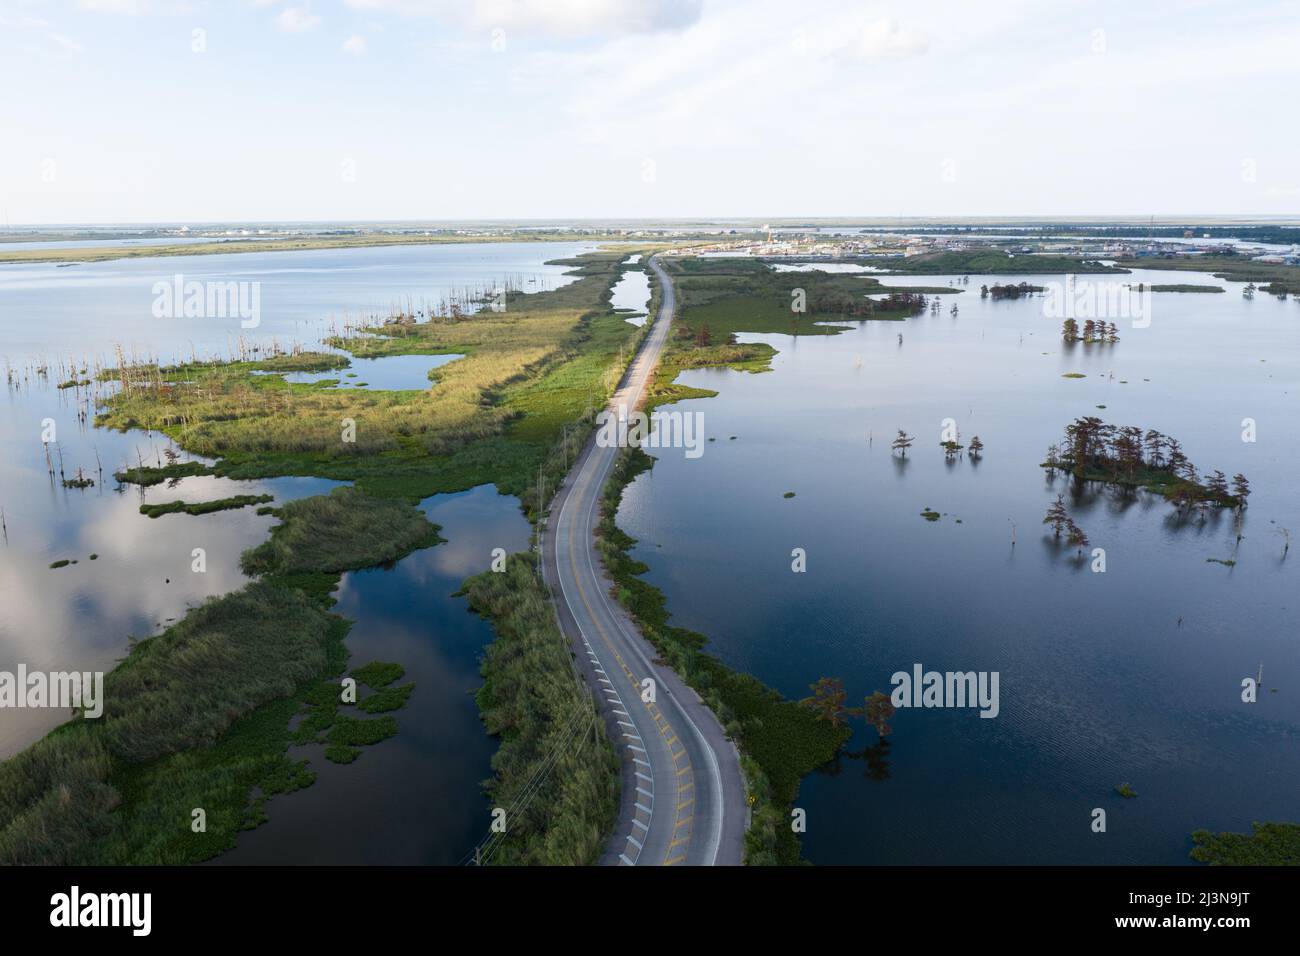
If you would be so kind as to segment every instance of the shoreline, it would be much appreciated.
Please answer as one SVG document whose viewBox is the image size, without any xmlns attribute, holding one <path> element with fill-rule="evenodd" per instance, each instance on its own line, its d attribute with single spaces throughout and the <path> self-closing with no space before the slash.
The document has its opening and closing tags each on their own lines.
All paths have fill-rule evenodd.
<svg viewBox="0 0 1300 956">
<path fill-rule="evenodd" d="M 636 245 L 639 249 L 656 243 L 631 238 L 621 238 L 598 233 L 537 233 L 502 233 L 504 234 L 409 236 L 405 235 L 375 234 L 360 236 L 214 240 L 207 242 L 126 246 L 91 246 L 21 250 L 0 248 L 0 264 L 74 264 L 130 259 L 165 258 L 191 256 L 409 246 L 465 245 L 500 243 L 585 242 Z"/>
</svg>

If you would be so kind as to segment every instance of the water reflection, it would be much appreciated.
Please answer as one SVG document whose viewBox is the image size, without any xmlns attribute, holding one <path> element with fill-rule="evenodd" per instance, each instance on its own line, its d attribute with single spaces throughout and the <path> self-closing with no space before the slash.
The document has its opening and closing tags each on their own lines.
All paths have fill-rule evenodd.
<svg viewBox="0 0 1300 956">
<path fill-rule="evenodd" d="M 473 695 L 481 683 L 477 664 L 493 633 L 487 622 L 468 611 L 464 598 L 452 597 L 466 577 L 488 569 L 494 547 L 511 552 L 527 549 L 531 529 L 513 497 L 499 495 L 493 486 L 481 486 L 465 493 L 434 496 L 422 504 L 431 521 L 443 525 L 444 544 L 412 554 L 389 569 L 345 574 L 338 595 L 337 612 L 356 622 L 347 640 L 353 667 L 374 660 L 398 661 L 407 669 L 403 681 L 417 684 L 405 708 L 397 712 L 399 735 L 365 751 L 355 763 L 342 767 L 325 761 L 318 746 L 296 748 L 296 755 L 309 758 L 319 777 L 311 788 L 273 799 L 268 808 L 271 824 L 240 835 L 237 848 L 219 859 L 222 863 L 387 864 L 456 864 L 486 831 L 490 812 L 479 785 L 490 776 L 490 758 L 497 744 L 484 733 Z"/>
</svg>

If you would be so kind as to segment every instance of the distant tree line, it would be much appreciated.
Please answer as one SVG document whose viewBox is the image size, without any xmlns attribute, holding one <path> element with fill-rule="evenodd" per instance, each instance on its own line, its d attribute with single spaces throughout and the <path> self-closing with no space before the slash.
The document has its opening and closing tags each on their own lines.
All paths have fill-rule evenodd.
<svg viewBox="0 0 1300 956">
<path fill-rule="evenodd" d="M 824 295 L 813 298 L 810 303 L 810 311 L 815 314 L 837 314 L 863 318 L 872 316 L 879 312 L 903 312 L 911 314 L 925 309 L 928 301 L 924 294 L 905 292 L 894 292 L 879 300 L 847 296 Z"/>
<path fill-rule="evenodd" d="M 985 285 L 981 286 L 981 298 L 991 297 L 995 300 L 1004 299 L 1015 299 L 1035 293 L 1044 291 L 1044 287 L 1032 285 L 1023 281 L 1017 284 L 996 284 L 992 286 Z"/>
</svg>

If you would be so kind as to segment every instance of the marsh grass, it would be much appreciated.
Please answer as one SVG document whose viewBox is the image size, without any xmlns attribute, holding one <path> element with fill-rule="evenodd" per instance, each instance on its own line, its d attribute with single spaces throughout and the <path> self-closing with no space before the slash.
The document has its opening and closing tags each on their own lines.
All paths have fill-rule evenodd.
<svg viewBox="0 0 1300 956">
<path fill-rule="evenodd" d="M 315 742 L 325 746 L 327 759 L 350 763 L 367 747 L 397 733 L 392 711 L 403 706 L 414 685 L 378 691 L 357 712 L 385 712 L 382 716 L 363 718 L 344 713 L 338 676 L 346 664 L 349 622 L 329 611 L 339 570 L 385 562 L 437 542 L 437 530 L 414 505 L 395 499 L 370 499 L 353 489 L 340 488 L 330 495 L 286 504 L 278 534 L 244 558 L 266 576 L 231 594 L 208 600 L 160 635 L 135 643 L 127 657 L 105 676 L 104 713 L 100 719 L 75 718 L 0 766 L 0 862 L 63 864 L 188 863 L 209 858 L 233 846 L 237 832 L 263 823 L 268 798 L 310 784 L 315 777 L 304 761 L 288 757 L 289 745 Z M 376 661 L 362 671 L 368 680 L 398 679 L 401 667 Z M 206 811 L 207 832 L 193 832 L 190 812 L 197 806 Z M 296 730 L 288 729 L 294 715 L 303 716 Z"/>
<path fill-rule="evenodd" d="M 163 430 L 189 451 L 211 457 L 273 453 L 318 455 L 339 460 L 386 452 L 441 455 L 479 439 L 498 435 L 521 414 L 506 403 L 510 390 L 573 357 L 583 337 L 583 320 L 603 306 L 602 297 L 614 272 L 614 263 L 602 262 L 603 271 L 555 291 L 508 297 L 506 311 L 437 317 L 425 322 L 377 327 L 370 334 L 329 340 L 359 357 L 459 353 L 465 356 L 437 369 L 433 387 L 426 391 L 341 390 L 287 382 L 278 375 L 256 375 L 327 361 L 319 355 L 281 356 L 262 361 L 197 364 L 157 370 L 128 370 L 129 387 L 107 397 L 97 423 L 116 428 L 143 427 Z M 344 440 L 344 419 L 355 421 L 354 441 Z"/>
<path fill-rule="evenodd" d="M 619 793 L 619 761 L 596 714 L 591 697 L 572 667 L 569 640 L 559 631 L 549 597 L 538 580 L 535 559 L 529 554 L 508 555 L 505 572 L 485 572 L 466 580 L 463 590 L 472 609 L 490 619 L 498 636 L 486 650 L 481 666 L 484 683 L 476 698 L 487 731 L 501 740 L 492 760 L 493 776 L 485 787 L 494 806 L 507 808 L 507 834 L 489 849 L 488 862 L 495 864 L 587 865 L 597 862 L 615 818 Z"/>
<path fill-rule="evenodd" d="M 150 487 L 169 481 L 192 476 L 210 475 L 214 472 L 210 467 L 200 462 L 191 461 L 171 463 L 162 467 L 144 466 L 128 468 L 114 474 L 114 478 L 121 484 L 134 484 L 144 487 Z"/>
<path fill-rule="evenodd" d="M 291 699 L 307 680 L 342 664 L 347 623 L 296 591 L 255 583 L 241 591 L 206 602 L 157 637 L 136 643 L 127 658 L 105 676 L 103 717 L 95 720 L 76 718 L 0 766 L 0 860 L 7 863 L 178 862 L 233 845 L 234 832 L 257 818 L 248 801 L 253 785 L 274 793 L 275 785 L 301 776 L 282 751 L 288 737 L 287 718 L 299 706 Z M 274 701 L 284 705 L 278 713 L 247 723 L 245 736 L 231 733 L 238 723 Z M 189 813 L 194 806 L 208 809 L 208 835 L 192 834 Z"/>
<path fill-rule="evenodd" d="M 553 488 L 569 449 L 611 392 L 642 331 L 625 322 L 609 308 L 610 290 L 622 274 L 626 249 L 565 260 L 582 277 L 571 285 L 545 292 L 508 294 L 507 311 L 384 326 L 341 341 L 363 356 L 460 353 L 466 356 L 434 371 L 434 387 L 423 392 L 338 391 L 288 383 L 276 375 L 252 374 L 268 370 L 267 361 L 192 365 L 175 378 L 147 368 L 126 377 L 137 385 L 108 398 L 99 422 L 112 427 L 157 427 L 189 451 L 220 457 L 212 472 L 238 480 L 305 474 L 352 482 L 372 494 L 416 499 L 493 482 L 502 492 L 520 495 L 535 517 L 539 464 L 544 482 Z M 153 482 L 165 480 L 166 470 L 139 468 L 118 475 Z M 342 442 L 342 419 L 354 420 L 356 442 Z"/>
<path fill-rule="evenodd" d="M 281 523 L 272 529 L 270 539 L 241 556 L 241 568 L 248 574 L 281 575 L 342 571 L 387 564 L 415 550 L 439 544 L 438 527 L 430 523 L 420 509 L 402 499 L 374 498 L 353 487 L 334 488 L 330 494 L 290 501 L 277 510 Z"/>
<path fill-rule="evenodd" d="M 167 514 L 181 513 L 196 516 L 227 510 L 234 510 L 256 504 L 261 504 L 273 500 L 273 496 L 268 494 L 259 495 L 241 495 L 201 502 L 188 502 L 181 500 L 155 504 L 142 504 L 139 508 L 140 513 L 154 519 Z"/>
<path fill-rule="evenodd" d="M 1246 865 L 1277 865 L 1300 866 L 1300 823 L 1252 823 L 1252 832 L 1248 834 L 1224 832 L 1216 834 L 1204 829 L 1195 831 L 1191 836 L 1195 845 L 1190 855 L 1193 860 L 1213 865 L 1241 866 Z"/>
</svg>

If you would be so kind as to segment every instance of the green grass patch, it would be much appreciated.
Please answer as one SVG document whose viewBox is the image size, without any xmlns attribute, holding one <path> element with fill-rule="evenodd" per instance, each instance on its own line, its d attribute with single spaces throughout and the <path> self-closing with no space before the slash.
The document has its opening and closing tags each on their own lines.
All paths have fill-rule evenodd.
<svg viewBox="0 0 1300 956">
<path fill-rule="evenodd" d="M 206 602 L 159 636 L 135 644 L 127 658 L 105 676 L 104 713 L 99 719 L 76 718 L 0 766 L 0 861 L 12 864 L 152 864 L 197 862 L 233 846 L 236 833 L 265 819 L 261 806 L 267 796 L 310 782 L 306 768 L 286 756 L 289 717 L 302 706 L 296 696 L 314 676 L 342 666 L 347 623 L 296 591 L 255 583 L 240 591 Z M 193 833 L 191 810 L 205 810 L 207 833 Z"/>
<path fill-rule="evenodd" d="M 414 688 L 415 684 L 407 684 L 402 686 L 385 688 L 358 701 L 358 709 L 370 714 L 387 712 L 399 709 L 404 706 Z"/>
<path fill-rule="evenodd" d="M 187 502 L 180 500 L 157 504 L 144 504 L 139 507 L 140 513 L 155 519 L 167 514 L 183 513 L 197 516 L 225 510 L 233 510 L 273 500 L 273 496 L 268 494 L 260 495 L 240 495 L 203 502 Z"/>
<path fill-rule="evenodd" d="M 241 567 L 247 574 L 280 575 L 320 572 L 332 573 L 391 563 L 414 550 L 439 544 L 438 527 L 430 523 L 418 507 L 399 499 L 375 498 L 351 486 L 332 489 L 330 494 L 288 502 L 279 509 L 280 524 L 273 528 L 268 541 L 245 553 L 241 559 Z"/>
<path fill-rule="evenodd" d="M 210 467 L 200 462 L 191 461 L 172 463 L 162 467 L 142 466 L 114 473 L 114 478 L 121 484 L 133 484 L 148 487 L 172 480 L 193 476 L 210 475 L 214 473 Z"/>
<path fill-rule="evenodd" d="M 350 673 L 358 682 L 374 689 L 381 689 L 398 680 L 406 674 L 403 666 L 397 663 L 376 661 L 355 669 Z"/>
<path fill-rule="evenodd" d="M 1279 865 L 1300 866 L 1300 823 L 1261 823 L 1252 823 L 1252 833 L 1248 834 L 1224 832 L 1216 834 L 1204 829 L 1195 831 L 1192 836 L 1195 845 L 1190 855 L 1193 860 L 1212 865 L 1243 866 Z"/>
</svg>

